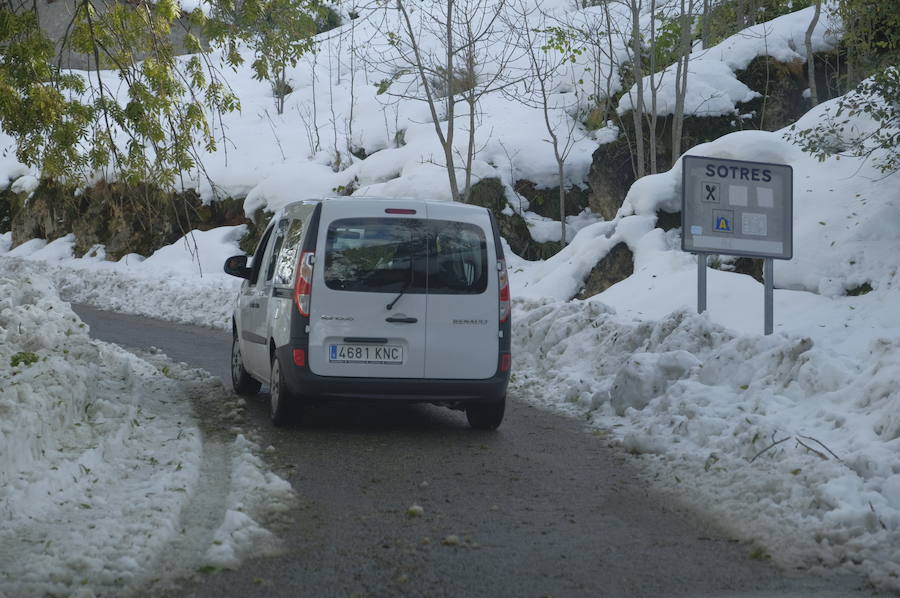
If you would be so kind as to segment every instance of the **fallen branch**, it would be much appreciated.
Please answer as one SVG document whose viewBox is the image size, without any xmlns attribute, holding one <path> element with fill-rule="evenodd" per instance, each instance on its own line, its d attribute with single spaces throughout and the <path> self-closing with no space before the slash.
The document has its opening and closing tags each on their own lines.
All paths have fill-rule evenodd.
<svg viewBox="0 0 900 598">
<path fill-rule="evenodd" d="M 792 437 L 788 436 L 780 440 L 772 442 L 773 443 L 766 447 L 755 455 L 749 462 L 752 463 L 760 456 L 771 449 L 780 444 L 790 439 Z M 774 439 L 774 432 L 773 434 L 773 441 Z"/>
<path fill-rule="evenodd" d="M 757 453 L 750 461 L 751 464 L 759 457 L 776 446 L 792 438 L 795 440 L 798 445 L 803 447 L 823 460 L 829 460 L 829 457 L 824 452 L 814 448 L 804 441 L 809 441 L 818 445 L 839 462 L 843 462 L 830 448 L 816 438 L 802 435 L 792 436 L 788 436 L 780 440 L 775 440 L 775 432 L 772 433 L 772 443 Z"/>
<path fill-rule="evenodd" d="M 813 448 L 803 442 L 800 437 L 796 437 L 795 439 L 798 445 L 802 446 L 823 460 L 828 460 L 828 457 L 824 453 Z"/>
<path fill-rule="evenodd" d="M 832 456 L 836 461 L 843 462 L 834 452 L 830 450 L 830 448 L 823 443 L 817 439 L 812 437 L 800 435 L 800 439 L 801 438 L 812 441 L 820 446 Z"/>
</svg>

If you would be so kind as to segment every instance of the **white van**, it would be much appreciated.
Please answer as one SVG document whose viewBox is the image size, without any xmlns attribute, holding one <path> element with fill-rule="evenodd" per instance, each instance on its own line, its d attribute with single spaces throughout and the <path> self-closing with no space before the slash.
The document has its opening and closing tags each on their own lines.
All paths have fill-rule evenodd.
<svg viewBox="0 0 900 598">
<path fill-rule="evenodd" d="M 465 410 L 471 427 L 495 430 L 503 420 L 510 369 L 510 294 L 504 257 L 494 216 L 485 208 L 450 202 L 365 198 L 334 198 L 291 203 L 271 219 L 248 268 L 246 255 L 228 258 L 224 271 L 244 279 L 233 315 L 232 382 L 237 393 L 257 393 L 262 383 L 270 385 L 272 423 L 282 425 L 301 414 L 305 402 L 333 399 L 348 399 L 428 402 Z"/>
</svg>

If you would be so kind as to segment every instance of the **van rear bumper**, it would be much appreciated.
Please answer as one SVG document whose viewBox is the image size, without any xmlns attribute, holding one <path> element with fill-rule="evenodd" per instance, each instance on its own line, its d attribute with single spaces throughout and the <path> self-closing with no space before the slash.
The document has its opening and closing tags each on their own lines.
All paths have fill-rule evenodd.
<svg viewBox="0 0 900 598">
<path fill-rule="evenodd" d="M 283 370 L 290 392 L 304 400 L 331 399 L 384 400 L 406 402 L 439 402 L 444 403 L 498 401 L 505 397 L 509 380 L 509 372 L 499 372 L 490 378 L 481 380 L 374 378 L 318 376 L 305 367 L 294 366 L 291 357 L 291 347 L 287 345 L 277 349 L 280 362 L 287 365 Z"/>
</svg>

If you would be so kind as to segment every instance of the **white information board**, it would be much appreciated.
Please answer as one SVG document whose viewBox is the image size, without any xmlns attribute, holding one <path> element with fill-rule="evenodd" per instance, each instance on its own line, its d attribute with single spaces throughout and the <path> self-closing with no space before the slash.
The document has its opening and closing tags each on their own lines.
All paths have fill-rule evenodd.
<svg viewBox="0 0 900 598">
<path fill-rule="evenodd" d="M 720 254 L 781 259 L 791 259 L 793 251 L 792 226 L 792 169 L 789 165 L 693 156 L 684 156 L 683 161 L 682 210 L 682 249 L 687 252 Z"/>
</svg>

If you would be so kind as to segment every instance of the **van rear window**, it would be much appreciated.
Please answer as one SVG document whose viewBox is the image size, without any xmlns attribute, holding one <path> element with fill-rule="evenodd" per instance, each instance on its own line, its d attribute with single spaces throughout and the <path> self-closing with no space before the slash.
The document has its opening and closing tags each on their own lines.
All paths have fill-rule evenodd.
<svg viewBox="0 0 900 598">
<path fill-rule="evenodd" d="M 413 294 L 429 292 L 440 294 L 481 294 L 487 289 L 487 256 L 485 235 L 481 228 L 473 224 L 447 221 L 395 218 L 353 218 L 335 220 L 327 230 L 324 273 L 326 285 L 333 290 L 393 293 L 402 291 Z"/>
</svg>

